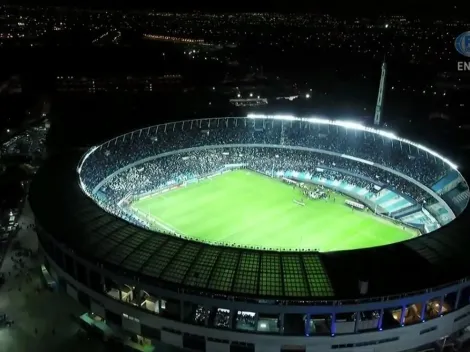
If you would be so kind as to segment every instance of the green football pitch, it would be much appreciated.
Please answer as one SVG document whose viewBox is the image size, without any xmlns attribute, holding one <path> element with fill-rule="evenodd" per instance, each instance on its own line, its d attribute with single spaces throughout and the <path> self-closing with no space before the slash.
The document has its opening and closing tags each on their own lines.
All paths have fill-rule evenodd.
<svg viewBox="0 0 470 352">
<path fill-rule="evenodd" d="M 409 239 L 417 235 L 415 231 L 394 224 L 367 211 L 353 210 L 344 204 L 345 197 L 337 193 L 329 200 L 305 200 L 305 206 L 298 205 L 293 200 L 302 198 L 301 190 L 277 180 L 248 170 L 235 170 L 177 189 L 138 200 L 131 205 L 134 212 L 155 226 L 155 229 L 174 232 L 192 239 L 209 243 L 279 250 L 317 250 L 322 252 L 363 248 L 384 245 Z"/>
</svg>

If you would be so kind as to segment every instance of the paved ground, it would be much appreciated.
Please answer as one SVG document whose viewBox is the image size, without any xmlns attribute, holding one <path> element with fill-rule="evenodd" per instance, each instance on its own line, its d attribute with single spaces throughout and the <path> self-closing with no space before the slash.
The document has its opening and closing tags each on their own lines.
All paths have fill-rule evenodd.
<svg viewBox="0 0 470 352">
<path fill-rule="evenodd" d="M 80 305 L 68 296 L 51 292 L 44 288 L 40 279 L 40 264 L 38 260 L 22 257 L 25 264 L 24 269 L 14 268 L 15 263 L 10 257 L 16 252 L 11 245 L 0 271 L 6 275 L 6 284 L 0 288 L 0 314 L 6 313 L 9 319 L 14 321 L 12 327 L 0 327 L 0 352 L 53 352 L 63 350 L 70 352 L 79 351 L 96 352 L 105 350 L 104 344 L 100 341 L 84 339 L 79 337 L 77 333 L 79 329 L 76 323 L 71 320 L 71 314 L 77 315 L 85 311 Z M 34 254 L 37 250 L 37 238 L 33 229 L 27 227 L 34 222 L 27 203 L 20 219 L 20 229 L 17 238 L 23 248 L 31 249 Z"/>
</svg>

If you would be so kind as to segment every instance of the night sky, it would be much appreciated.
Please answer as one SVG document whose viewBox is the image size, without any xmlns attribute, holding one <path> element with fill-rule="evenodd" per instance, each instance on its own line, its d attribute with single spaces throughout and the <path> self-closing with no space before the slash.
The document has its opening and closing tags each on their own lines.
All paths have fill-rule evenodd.
<svg viewBox="0 0 470 352">
<path fill-rule="evenodd" d="M 432 2 L 420 0 L 375 1 L 355 1 L 333 0 L 315 1 L 285 0 L 267 1 L 255 0 L 251 1 L 243 0 L 216 1 L 212 0 L 175 1 L 121 0 L 39 0 L 35 1 L 9 0 L 8 4 L 50 5 L 104 8 L 139 9 L 153 9 L 165 11 L 192 11 L 196 10 L 222 12 L 227 11 L 231 12 L 242 11 L 250 12 L 254 11 L 267 12 L 324 12 L 336 14 L 347 14 L 356 16 L 365 15 L 363 16 L 386 14 L 409 14 L 417 17 L 433 15 L 443 15 L 470 19 L 470 5 L 462 1 L 442 1 Z"/>
</svg>

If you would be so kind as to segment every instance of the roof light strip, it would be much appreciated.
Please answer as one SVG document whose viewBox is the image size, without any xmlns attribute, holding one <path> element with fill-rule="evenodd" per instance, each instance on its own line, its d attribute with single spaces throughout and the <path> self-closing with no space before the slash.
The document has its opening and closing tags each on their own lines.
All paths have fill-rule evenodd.
<svg viewBox="0 0 470 352">
<path fill-rule="evenodd" d="M 290 115 L 271 115 L 249 114 L 248 113 L 247 118 L 254 119 L 267 119 L 291 121 L 296 121 L 307 122 L 317 124 L 332 125 L 350 129 L 373 133 L 377 135 L 411 145 L 441 160 L 452 168 L 456 170 L 458 169 L 457 165 L 453 163 L 449 160 L 436 152 L 420 144 L 401 138 L 390 132 L 380 130 L 365 126 L 359 123 L 349 121 L 333 120 L 317 117 L 313 117 L 301 118 Z"/>
</svg>

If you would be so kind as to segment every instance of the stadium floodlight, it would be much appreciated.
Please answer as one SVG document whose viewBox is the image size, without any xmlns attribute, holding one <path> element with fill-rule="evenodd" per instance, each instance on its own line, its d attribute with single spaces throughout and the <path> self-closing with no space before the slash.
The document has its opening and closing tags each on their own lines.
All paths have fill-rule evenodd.
<svg viewBox="0 0 470 352">
<path fill-rule="evenodd" d="M 394 134 L 390 132 L 381 131 L 381 135 L 390 139 L 399 139 L 399 137 L 398 137 Z"/>
<path fill-rule="evenodd" d="M 315 124 L 328 124 L 329 122 L 329 121 L 320 117 L 311 117 L 303 119 L 306 123 L 307 122 Z"/>
<path fill-rule="evenodd" d="M 349 121 L 342 121 L 341 126 L 347 128 L 359 130 L 363 128 L 364 126 L 358 123 Z"/>
<path fill-rule="evenodd" d="M 246 117 L 253 119 L 264 119 L 283 120 L 290 121 L 295 120 L 299 120 L 298 118 L 291 115 L 266 115 L 254 114 L 250 114 Z"/>
<path fill-rule="evenodd" d="M 330 120 L 318 117 L 313 117 L 301 118 L 290 115 L 271 115 L 247 114 L 248 118 L 281 120 L 296 121 L 307 122 L 317 124 L 333 125 L 342 127 L 371 133 L 382 136 L 382 137 L 411 145 L 441 160 L 454 170 L 458 170 L 458 166 L 438 153 L 422 145 L 403 138 L 398 137 L 394 133 L 364 126 L 358 123 L 348 121 L 336 120 Z"/>
</svg>

